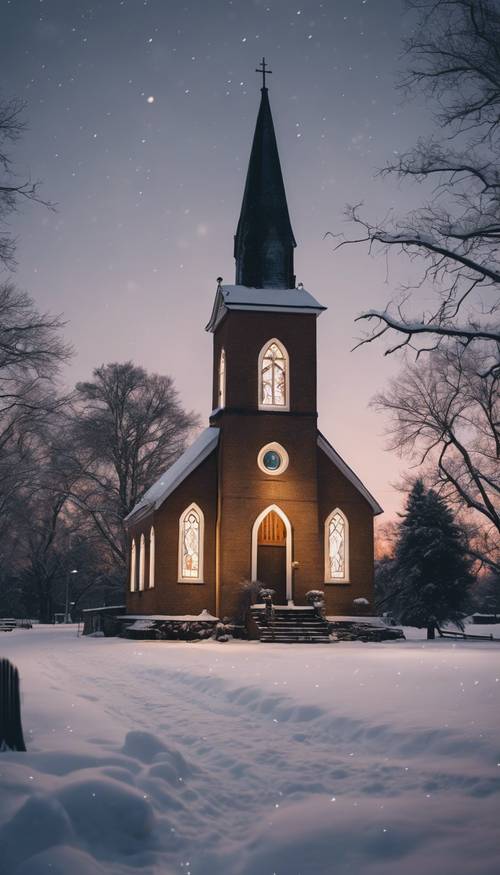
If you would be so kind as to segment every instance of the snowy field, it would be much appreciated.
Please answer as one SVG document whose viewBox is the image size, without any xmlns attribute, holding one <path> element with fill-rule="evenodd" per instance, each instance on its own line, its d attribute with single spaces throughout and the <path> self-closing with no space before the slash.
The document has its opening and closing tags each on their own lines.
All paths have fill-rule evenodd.
<svg viewBox="0 0 500 875">
<path fill-rule="evenodd" d="M 0 753 L 0 871 L 6 875 L 96 875 L 140 872 L 151 875 L 425 875 L 498 875 L 500 868 L 500 643 L 423 641 L 416 630 L 408 630 L 414 640 L 381 644 L 286 645 L 144 642 L 98 638 L 78 638 L 76 627 L 41 627 L 0 634 L 0 653 L 17 664 L 21 676 L 27 753 Z"/>
</svg>

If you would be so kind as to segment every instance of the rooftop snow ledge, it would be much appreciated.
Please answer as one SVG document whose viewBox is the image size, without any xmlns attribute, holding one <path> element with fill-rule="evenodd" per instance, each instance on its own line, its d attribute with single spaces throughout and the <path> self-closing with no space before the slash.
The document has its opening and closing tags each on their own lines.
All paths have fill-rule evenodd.
<svg viewBox="0 0 500 875">
<path fill-rule="evenodd" d="M 210 320 L 206 327 L 206 331 L 214 331 L 228 310 L 271 311 L 320 314 L 326 307 L 322 305 L 304 288 L 283 289 L 267 288 L 253 288 L 240 285 L 225 285 L 218 287 Z"/>
</svg>

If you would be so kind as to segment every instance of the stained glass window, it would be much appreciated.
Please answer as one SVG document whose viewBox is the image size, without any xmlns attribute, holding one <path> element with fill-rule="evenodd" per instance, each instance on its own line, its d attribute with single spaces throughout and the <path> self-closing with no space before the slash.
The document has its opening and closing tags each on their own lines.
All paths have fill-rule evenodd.
<svg viewBox="0 0 500 875">
<path fill-rule="evenodd" d="M 142 534 L 140 540 L 139 568 L 139 589 L 140 591 L 144 590 L 145 584 L 145 541 L 144 534 Z"/>
<path fill-rule="evenodd" d="M 272 341 L 262 355 L 260 400 L 261 406 L 286 407 L 288 403 L 287 394 L 287 357 L 285 351 L 276 341 Z"/>
<path fill-rule="evenodd" d="M 225 405 L 226 375 L 226 356 L 225 351 L 223 348 L 221 351 L 219 363 L 219 372 L 218 379 L 219 377 L 218 396 L 218 407 L 222 409 Z"/>
<path fill-rule="evenodd" d="M 131 548 L 130 565 L 130 591 L 134 592 L 136 588 L 136 547 L 135 540 L 132 540 Z"/>
<path fill-rule="evenodd" d="M 153 526 L 150 531 L 149 558 L 149 588 L 153 588 L 155 581 L 155 534 Z"/>
<path fill-rule="evenodd" d="M 201 580 L 203 573 L 202 561 L 203 543 L 203 516 L 200 510 L 196 505 L 192 505 L 181 517 L 180 526 L 179 559 L 180 572 L 179 577 L 182 580 Z"/>
<path fill-rule="evenodd" d="M 328 553 L 327 572 L 328 580 L 333 581 L 337 580 L 344 581 L 347 579 L 347 562 L 348 558 L 347 531 L 347 522 L 343 513 L 339 510 L 335 510 L 330 516 L 327 521 L 327 547 Z"/>
<path fill-rule="evenodd" d="M 273 450 L 268 450 L 263 457 L 263 463 L 265 468 L 271 471 L 275 471 L 281 467 L 282 461 L 281 457 L 277 451 Z"/>
</svg>

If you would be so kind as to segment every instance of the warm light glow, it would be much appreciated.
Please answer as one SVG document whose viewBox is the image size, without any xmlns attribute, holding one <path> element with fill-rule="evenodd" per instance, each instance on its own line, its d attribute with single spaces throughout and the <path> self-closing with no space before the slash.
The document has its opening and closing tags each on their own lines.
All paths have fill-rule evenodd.
<svg viewBox="0 0 500 875">
<path fill-rule="evenodd" d="M 272 504 L 262 511 L 258 516 L 254 522 L 252 530 L 251 576 L 251 580 L 258 580 L 258 550 L 260 526 L 263 521 L 270 513 L 274 513 L 280 518 L 284 525 L 286 534 L 286 596 L 287 600 L 293 599 L 292 586 L 292 530 L 290 521 L 286 515 L 279 506 Z"/>
<path fill-rule="evenodd" d="M 153 588 L 155 583 L 155 534 L 154 529 L 152 526 L 150 532 L 149 557 L 149 588 Z"/>
<path fill-rule="evenodd" d="M 262 349 L 259 358 L 259 408 L 288 409 L 289 380 L 288 373 L 288 356 L 285 349 L 278 340 L 273 339 Z"/>
<path fill-rule="evenodd" d="M 180 517 L 179 526 L 179 581 L 201 582 L 203 578 L 203 552 L 204 520 L 202 511 L 196 504 L 192 504 Z"/>
<path fill-rule="evenodd" d="M 226 355 L 223 347 L 220 354 L 218 381 L 218 407 L 221 408 L 225 407 L 226 385 Z"/>
<path fill-rule="evenodd" d="M 144 534 L 141 534 L 140 543 L 139 568 L 139 590 L 143 591 L 145 587 L 145 539 Z"/>
<path fill-rule="evenodd" d="M 332 582 L 343 583 L 348 582 L 349 577 L 348 566 L 348 524 L 347 519 L 342 511 L 337 508 L 330 514 L 325 523 L 325 582 Z"/>
<path fill-rule="evenodd" d="M 133 539 L 131 546 L 130 571 L 130 591 L 134 592 L 136 588 L 136 548 L 135 539 Z"/>
</svg>

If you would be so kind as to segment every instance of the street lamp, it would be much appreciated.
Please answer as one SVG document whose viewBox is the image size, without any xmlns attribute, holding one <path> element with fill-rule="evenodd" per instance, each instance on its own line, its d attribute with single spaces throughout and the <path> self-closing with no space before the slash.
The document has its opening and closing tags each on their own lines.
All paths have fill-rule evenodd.
<svg viewBox="0 0 500 875">
<path fill-rule="evenodd" d="M 70 596 L 70 576 L 78 573 L 78 569 L 71 569 L 67 575 L 66 581 L 65 604 L 65 608 L 64 623 L 67 624 L 71 622 L 70 613 L 70 604 L 69 600 Z"/>
</svg>

